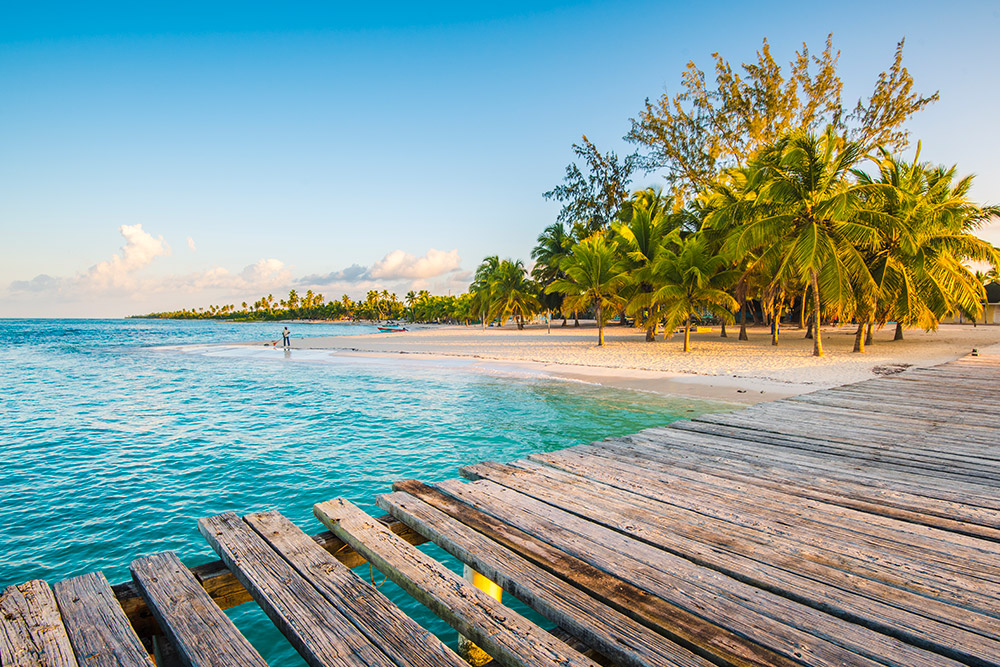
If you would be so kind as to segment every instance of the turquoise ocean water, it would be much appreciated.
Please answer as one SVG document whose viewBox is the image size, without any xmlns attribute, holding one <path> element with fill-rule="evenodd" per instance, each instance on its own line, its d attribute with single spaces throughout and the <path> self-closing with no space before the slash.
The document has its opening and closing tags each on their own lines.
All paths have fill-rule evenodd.
<svg viewBox="0 0 1000 667">
<path fill-rule="evenodd" d="M 278 338 L 282 324 L 108 320 L 0 320 L 0 587 L 39 577 L 49 582 L 101 568 L 112 583 L 128 580 L 128 563 L 136 557 L 172 549 L 190 566 L 216 558 L 195 528 L 198 518 L 226 511 L 246 513 L 277 508 L 310 534 L 324 529 L 310 514 L 313 503 L 342 496 L 378 516 L 375 498 L 398 479 L 435 481 L 456 477 L 459 465 L 486 460 L 509 461 L 526 455 L 631 432 L 730 405 L 604 388 L 455 362 L 350 357 L 324 352 L 229 345 Z M 304 664 L 252 602 L 229 612 L 272 666 Z M 454 632 L 387 582 L 382 589 L 431 630 L 452 642 Z M 295 336 L 374 334 L 371 325 L 293 324 Z M 436 557 L 447 558 L 433 546 L 426 547 Z"/>
</svg>

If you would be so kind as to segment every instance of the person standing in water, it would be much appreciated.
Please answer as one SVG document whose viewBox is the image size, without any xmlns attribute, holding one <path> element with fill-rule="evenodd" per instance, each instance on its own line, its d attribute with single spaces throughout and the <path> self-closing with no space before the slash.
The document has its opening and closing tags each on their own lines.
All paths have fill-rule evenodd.
<svg viewBox="0 0 1000 667">
<path fill-rule="evenodd" d="M 290 332 L 286 325 L 283 330 L 282 334 L 283 338 L 283 347 L 290 347 Z"/>
</svg>

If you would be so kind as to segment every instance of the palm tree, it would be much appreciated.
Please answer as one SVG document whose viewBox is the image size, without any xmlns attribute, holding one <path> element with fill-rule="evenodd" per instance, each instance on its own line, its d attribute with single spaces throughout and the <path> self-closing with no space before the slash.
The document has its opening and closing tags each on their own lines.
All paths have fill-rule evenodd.
<svg viewBox="0 0 1000 667">
<path fill-rule="evenodd" d="M 510 316 L 514 317 L 519 330 L 524 328 L 525 319 L 531 316 L 542 307 L 536 296 L 537 288 L 528 277 L 522 261 L 506 259 L 501 261 L 491 278 L 489 291 L 491 296 L 490 314 L 499 318 L 500 326 Z"/>
<path fill-rule="evenodd" d="M 404 297 L 406 305 L 410 308 L 410 320 L 413 321 L 414 319 L 413 307 L 416 302 L 416 295 L 414 291 L 410 289 Z"/>
<path fill-rule="evenodd" d="M 531 273 L 532 277 L 539 282 L 543 289 L 556 279 L 563 276 L 558 266 L 566 256 L 573 243 L 572 237 L 567 233 L 563 223 L 557 222 L 545 229 L 537 238 L 537 242 L 531 253 L 531 257 L 536 261 Z M 543 298 L 547 309 L 556 308 L 562 310 L 562 295 L 558 293 L 551 293 L 545 292 Z M 566 313 L 563 311 L 563 326 L 566 326 Z"/>
<path fill-rule="evenodd" d="M 856 172 L 860 183 L 880 183 L 895 189 L 899 196 L 879 202 L 879 211 L 893 222 L 871 254 L 870 265 L 872 274 L 878 287 L 876 308 L 879 321 L 884 322 L 891 318 L 896 320 L 895 340 L 903 339 L 903 326 L 920 326 L 928 330 L 935 329 L 941 317 L 956 311 L 968 313 L 976 320 L 985 296 L 981 281 L 964 263 L 969 260 L 998 264 L 1000 254 L 988 243 L 974 236 L 972 232 L 997 213 L 997 207 L 979 207 L 968 199 L 972 176 L 955 181 L 956 167 L 948 169 L 919 163 L 919 147 L 913 163 L 903 162 L 883 150 L 878 164 L 880 173 L 878 181 L 862 172 Z M 855 349 L 864 352 L 863 342 L 856 342 Z"/>
<path fill-rule="evenodd" d="M 683 321 L 685 327 L 684 352 L 690 351 L 690 329 L 692 320 L 700 317 L 702 312 L 709 312 L 725 321 L 732 321 L 732 312 L 740 306 L 726 291 L 739 277 L 739 271 L 730 268 L 729 261 L 725 256 L 713 253 L 708 239 L 700 233 L 684 239 L 676 252 L 667 252 L 656 261 L 651 270 L 658 287 L 651 297 L 662 306 L 669 331 Z"/>
<path fill-rule="evenodd" d="M 485 330 L 492 300 L 491 287 L 494 276 L 500 264 L 500 258 L 496 255 L 485 257 L 478 267 L 469 289 L 473 297 L 472 307 L 480 314 L 483 330 Z"/>
<path fill-rule="evenodd" d="M 777 267 L 775 278 L 798 280 L 811 287 L 813 302 L 814 356 L 823 356 L 820 328 L 822 308 L 839 315 L 851 315 L 856 297 L 867 298 L 876 288 L 861 251 L 877 244 L 880 234 L 879 229 L 858 215 L 866 200 L 885 190 L 881 185 L 851 183 L 848 179 L 851 167 L 864 156 L 858 143 L 844 142 L 829 126 L 823 135 L 798 132 L 786 136 L 764 151 L 751 165 L 751 187 L 758 195 L 743 223 L 734 229 L 729 246 L 736 257 L 758 249 L 767 263 Z"/>
<path fill-rule="evenodd" d="M 549 292 L 560 292 L 566 295 L 565 304 L 570 308 L 578 310 L 593 307 L 595 311 L 599 332 L 598 346 L 604 346 L 603 328 L 605 308 L 621 307 L 625 301 L 617 292 L 628 282 L 627 267 L 617 258 L 615 244 L 609 244 L 602 235 L 598 234 L 584 240 L 573 247 L 570 253 L 559 266 L 566 277 L 556 279 L 545 290 Z"/>
<path fill-rule="evenodd" d="M 642 318 L 647 341 L 654 341 L 659 322 L 662 317 L 658 303 L 652 297 L 653 288 L 651 268 L 659 256 L 666 251 L 665 244 L 678 242 L 680 236 L 667 208 L 667 202 L 658 190 L 651 188 L 634 193 L 630 206 L 626 208 L 629 214 L 627 221 L 616 223 L 612 228 L 617 247 L 629 269 L 629 276 L 632 288 L 627 309 L 627 313 Z"/>
</svg>

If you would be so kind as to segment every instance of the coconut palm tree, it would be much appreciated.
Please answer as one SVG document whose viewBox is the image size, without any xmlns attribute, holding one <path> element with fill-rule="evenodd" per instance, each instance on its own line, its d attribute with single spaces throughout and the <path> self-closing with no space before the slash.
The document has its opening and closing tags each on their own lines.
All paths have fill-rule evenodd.
<svg viewBox="0 0 1000 667">
<path fill-rule="evenodd" d="M 483 330 L 485 330 L 492 300 L 491 291 L 492 280 L 500 264 L 500 258 L 496 255 L 485 257 L 478 267 L 469 289 L 472 296 L 472 306 L 480 316 Z"/>
<path fill-rule="evenodd" d="M 800 132 L 790 134 L 762 152 L 750 165 L 750 186 L 757 196 L 740 225 L 735 227 L 729 241 L 729 251 L 736 256 L 759 250 L 766 263 L 777 267 L 776 279 L 800 280 L 811 288 L 813 302 L 814 356 L 823 356 L 820 328 L 822 309 L 841 316 L 853 314 L 856 297 L 866 298 L 877 289 L 866 264 L 863 251 L 876 246 L 881 232 L 870 216 L 858 216 L 868 199 L 887 192 L 880 184 L 853 183 L 849 180 L 850 170 L 863 156 L 861 144 L 845 142 L 829 127 L 822 135 Z"/>
<path fill-rule="evenodd" d="M 524 322 L 541 308 L 541 304 L 536 296 L 537 287 L 528 277 L 522 261 L 506 259 L 500 262 L 490 280 L 490 314 L 499 318 L 500 326 L 509 317 L 514 316 L 519 330 L 524 328 Z"/>
<path fill-rule="evenodd" d="M 971 175 L 955 182 L 956 166 L 949 169 L 919 163 L 919 147 L 913 162 L 905 162 L 882 150 L 878 163 L 879 177 L 877 181 L 864 172 L 857 172 L 858 182 L 884 185 L 898 190 L 899 196 L 878 202 L 879 213 L 890 218 L 895 224 L 887 228 L 879 244 L 870 254 L 869 266 L 878 288 L 874 312 L 869 321 L 884 322 L 891 318 L 896 321 L 895 341 L 903 338 L 903 326 L 919 326 L 927 330 L 935 329 L 941 317 L 956 311 L 967 313 L 975 319 L 981 311 L 985 295 L 982 283 L 965 263 L 970 260 L 989 263 L 995 266 L 1000 262 L 1000 254 L 989 244 L 971 233 L 997 213 L 997 207 L 975 205 L 968 197 L 972 181 Z M 856 351 L 864 352 L 864 340 L 859 338 L 854 346 Z"/>
<path fill-rule="evenodd" d="M 545 290 L 551 292 L 560 292 L 566 295 L 564 303 L 569 309 L 580 310 L 592 307 L 595 311 L 599 331 L 598 344 L 604 346 L 604 324 L 606 308 L 621 308 L 626 301 L 619 295 L 619 290 L 628 283 L 627 268 L 617 256 L 614 244 L 609 244 L 603 235 L 597 234 L 586 239 L 575 245 L 568 256 L 561 262 L 560 268 L 566 277 L 556 279 Z"/>
<path fill-rule="evenodd" d="M 566 314 L 561 307 L 563 295 L 559 293 L 545 293 L 544 289 L 556 279 L 563 276 L 558 265 L 565 258 L 573 244 L 573 238 L 567 233 L 563 223 L 557 222 L 545 229 L 537 238 L 536 245 L 531 252 L 531 256 L 536 262 L 531 272 L 532 278 L 538 282 L 543 289 L 543 295 L 542 299 L 547 309 L 555 308 L 563 312 L 563 326 L 566 326 Z"/>
<path fill-rule="evenodd" d="M 740 275 L 739 271 L 731 268 L 728 258 L 713 252 L 709 239 L 700 233 L 688 237 L 681 242 L 678 251 L 666 251 L 652 266 L 652 275 L 657 286 L 652 298 L 662 306 L 668 330 L 672 330 L 683 321 L 685 329 L 684 352 L 690 351 L 690 329 L 692 321 L 707 312 L 725 321 L 732 321 L 732 314 L 740 305 L 726 290 L 733 285 Z"/>
<path fill-rule="evenodd" d="M 662 315 L 658 302 L 651 298 L 654 290 L 651 272 L 651 267 L 662 253 L 666 251 L 665 244 L 676 243 L 680 237 L 677 223 L 670 214 L 667 201 L 658 190 L 648 188 L 634 194 L 630 204 L 626 209 L 629 219 L 612 225 L 613 238 L 627 268 L 632 289 L 626 309 L 627 313 L 641 319 L 646 332 L 646 341 L 654 341 Z"/>
<path fill-rule="evenodd" d="M 414 319 L 414 315 L 413 308 L 416 301 L 416 295 L 414 291 L 410 289 L 407 293 L 404 298 L 406 305 L 410 309 L 410 313 L 409 317 L 412 322 Z"/>
</svg>

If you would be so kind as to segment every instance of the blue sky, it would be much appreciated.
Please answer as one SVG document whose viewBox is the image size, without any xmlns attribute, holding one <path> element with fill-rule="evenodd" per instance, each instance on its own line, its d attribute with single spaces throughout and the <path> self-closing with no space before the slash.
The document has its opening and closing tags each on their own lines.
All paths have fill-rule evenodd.
<svg viewBox="0 0 1000 667">
<path fill-rule="evenodd" d="M 362 295 L 367 289 L 461 291 L 478 262 L 488 253 L 527 259 L 535 238 L 559 210 L 540 194 L 560 182 L 574 142 L 585 132 L 602 150 L 630 151 L 621 139 L 645 99 L 675 90 L 688 59 L 708 69 L 714 50 L 735 63 L 751 60 L 766 35 L 778 60 L 784 63 L 804 40 L 817 52 L 833 32 L 847 101 L 868 93 L 901 36 L 906 38 L 905 62 L 921 92 L 941 91 L 941 100 L 911 122 L 913 137 L 923 140 L 923 157 L 977 174 L 975 197 L 1000 204 L 1000 140 L 995 123 L 1000 5 L 991 2 L 907 3 L 744 3 L 608 2 L 383 4 L 370 7 L 330 3 L 5 4 L 0 20 L 0 248 L 0 316 L 110 316 L 248 299 L 312 285 L 329 297 Z M 639 177 L 636 187 L 660 182 L 653 174 Z M 1000 230 L 989 229 L 983 235 L 1000 245 Z"/>
</svg>

